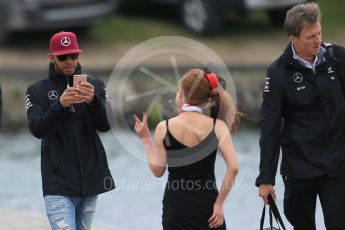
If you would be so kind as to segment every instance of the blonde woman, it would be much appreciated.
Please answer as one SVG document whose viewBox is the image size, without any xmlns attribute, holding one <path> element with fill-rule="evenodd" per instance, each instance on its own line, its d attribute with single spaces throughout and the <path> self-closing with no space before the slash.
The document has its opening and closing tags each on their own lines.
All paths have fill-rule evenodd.
<svg viewBox="0 0 345 230">
<path fill-rule="evenodd" d="M 159 123 L 155 129 L 154 143 L 152 143 L 147 123 L 147 114 L 144 112 L 142 121 L 134 114 L 135 131 L 143 142 L 147 156 L 149 168 L 156 177 L 162 177 L 167 167 L 169 174 L 163 201 L 163 230 L 180 230 L 185 229 L 202 230 L 211 229 L 226 230 L 223 208 L 224 202 L 234 183 L 238 170 L 238 164 L 230 133 L 235 131 L 239 124 L 239 114 L 228 93 L 219 86 L 219 80 L 215 73 L 207 73 L 198 69 L 191 69 L 180 80 L 176 96 L 176 101 L 180 112 L 177 116 Z M 219 192 L 217 188 L 214 172 L 215 160 L 219 149 L 227 166 L 227 170 Z"/>
</svg>

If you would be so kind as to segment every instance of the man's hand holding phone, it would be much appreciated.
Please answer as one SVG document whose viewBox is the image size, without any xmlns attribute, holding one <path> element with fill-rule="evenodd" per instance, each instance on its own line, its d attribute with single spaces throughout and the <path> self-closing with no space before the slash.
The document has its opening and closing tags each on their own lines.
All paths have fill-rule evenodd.
<svg viewBox="0 0 345 230">
<path fill-rule="evenodd" d="M 77 92 L 74 87 L 68 87 L 63 93 L 60 98 L 60 102 L 62 106 L 66 108 L 74 104 L 82 103 L 83 101 L 76 97 Z"/>
<path fill-rule="evenodd" d="M 82 101 L 87 103 L 90 104 L 93 102 L 94 98 L 94 86 L 88 82 L 87 81 L 87 76 L 85 75 L 74 75 L 73 88 L 75 89 L 76 93 L 75 97 Z"/>
<path fill-rule="evenodd" d="M 60 98 L 60 102 L 63 107 L 68 107 L 74 104 L 77 104 L 85 102 L 89 104 L 93 102 L 94 96 L 94 89 L 93 85 L 88 82 L 87 81 L 87 75 L 82 74 L 84 75 L 74 75 L 73 80 L 73 87 L 70 87 L 66 89 L 63 93 Z"/>
</svg>

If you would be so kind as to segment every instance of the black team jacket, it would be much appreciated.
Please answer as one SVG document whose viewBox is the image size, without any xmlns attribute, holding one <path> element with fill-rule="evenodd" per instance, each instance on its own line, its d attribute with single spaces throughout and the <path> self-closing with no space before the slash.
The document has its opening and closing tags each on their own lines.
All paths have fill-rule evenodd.
<svg viewBox="0 0 345 230">
<path fill-rule="evenodd" d="M 42 139 L 41 144 L 41 171 L 42 177 L 43 195 L 60 195 L 70 197 L 84 197 L 96 195 L 114 189 L 115 185 L 109 169 L 104 148 L 98 135 L 97 131 L 104 132 L 111 129 L 106 112 L 110 107 L 104 83 L 101 80 L 88 77 L 88 81 L 94 86 L 95 94 L 93 105 L 89 105 L 85 103 L 74 105 L 67 108 L 63 108 L 59 99 L 62 94 L 67 87 L 68 83 L 71 87 L 73 81 L 72 76 L 65 76 L 56 72 L 52 63 L 49 67 L 49 78 L 38 82 L 28 87 L 26 97 L 26 108 L 30 131 L 37 138 Z M 81 67 L 79 64 L 76 73 L 81 73 Z"/>
<path fill-rule="evenodd" d="M 256 181 L 256 185 L 265 184 L 275 184 L 275 177 L 278 163 L 280 148 L 282 149 L 282 155 L 281 174 L 298 178 L 309 178 L 322 175 L 334 176 L 344 170 L 345 164 L 345 77 L 345 48 L 333 44 L 334 59 L 325 44 L 321 44 L 327 50 L 324 56 L 326 60 L 316 67 L 315 72 L 311 69 L 305 67 L 293 58 L 291 43 L 284 52 L 268 69 L 261 110 L 260 167 L 260 173 Z"/>
</svg>

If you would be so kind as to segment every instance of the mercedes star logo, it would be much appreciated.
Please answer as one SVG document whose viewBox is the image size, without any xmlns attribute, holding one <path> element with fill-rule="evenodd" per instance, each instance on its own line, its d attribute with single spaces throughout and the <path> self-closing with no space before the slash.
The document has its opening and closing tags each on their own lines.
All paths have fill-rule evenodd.
<svg viewBox="0 0 345 230">
<path fill-rule="evenodd" d="M 56 100 L 58 98 L 58 94 L 57 91 L 53 90 L 49 92 L 48 95 L 49 99 L 54 100 Z"/>
<path fill-rule="evenodd" d="M 299 83 L 303 81 L 303 75 L 301 73 L 297 72 L 293 74 L 293 78 L 296 83 Z"/>
<path fill-rule="evenodd" d="M 71 41 L 69 37 L 63 37 L 61 40 L 61 45 L 66 47 L 71 45 Z"/>
</svg>

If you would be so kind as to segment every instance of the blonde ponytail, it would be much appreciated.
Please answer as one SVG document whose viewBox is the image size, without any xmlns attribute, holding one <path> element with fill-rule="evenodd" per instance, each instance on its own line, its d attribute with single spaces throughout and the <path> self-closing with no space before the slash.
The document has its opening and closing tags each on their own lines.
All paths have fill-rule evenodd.
<svg viewBox="0 0 345 230">
<path fill-rule="evenodd" d="M 220 89 L 216 92 L 211 92 L 211 96 L 214 100 L 215 104 L 212 108 L 211 111 L 211 117 L 216 118 L 217 118 L 224 121 L 228 127 L 231 133 L 233 133 L 238 130 L 240 124 L 240 120 L 241 114 L 238 110 L 230 95 L 223 89 Z"/>
</svg>

